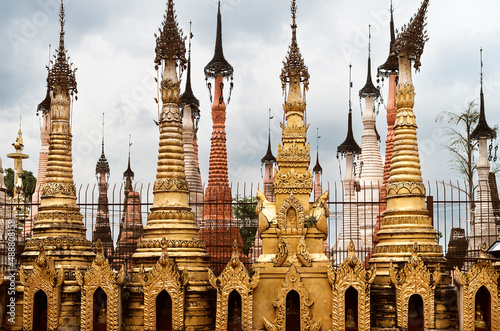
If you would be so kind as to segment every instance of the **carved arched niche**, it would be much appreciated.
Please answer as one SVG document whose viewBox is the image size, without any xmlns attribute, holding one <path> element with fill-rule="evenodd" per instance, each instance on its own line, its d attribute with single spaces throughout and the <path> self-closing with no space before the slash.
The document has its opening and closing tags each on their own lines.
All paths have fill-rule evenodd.
<svg viewBox="0 0 500 331">
<path fill-rule="evenodd" d="M 46 256 L 44 245 L 42 241 L 39 244 L 39 254 L 35 261 L 32 271 L 28 272 L 21 266 L 19 273 L 21 283 L 24 287 L 23 312 L 23 330 L 31 331 L 33 327 L 33 315 L 35 295 L 40 289 L 47 297 L 47 330 L 52 331 L 57 330 L 60 310 L 60 288 L 64 279 L 64 272 L 62 267 L 56 271 L 54 266 L 54 262 L 51 258 Z"/>
<path fill-rule="evenodd" d="M 300 229 L 300 230 L 304 229 L 305 223 L 305 214 L 304 209 L 299 200 L 292 194 L 288 197 L 287 197 L 278 210 L 276 216 L 278 225 L 278 229 L 283 230 L 287 228 Z M 303 234 L 301 230 L 299 234 Z M 296 232 L 292 234 L 297 234 Z"/>
<path fill-rule="evenodd" d="M 310 312 L 310 307 L 315 303 L 309 299 L 309 292 L 300 279 L 300 275 L 297 271 L 296 267 L 292 265 L 286 274 L 280 290 L 279 290 L 277 298 L 274 303 L 276 318 L 271 322 L 264 317 L 264 326 L 267 331 L 286 331 L 286 299 L 289 292 L 293 290 L 300 296 L 300 322 L 301 330 L 317 331 L 321 329 L 321 322 L 314 322 Z"/>
<path fill-rule="evenodd" d="M 183 273 L 179 271 L 175 262 L 169 259 L 167 252 L 167 243 L 164 237 L 161 242 L 162 253 L 156 264 L 150 272 L 145 272 L 143 266 L 140 267 L 139 280 L 143 288 L 144 296 L 144 330 L 148 330 L 152 331 L 156 330 L 156 301 L 158 294 L 165 290 L 170 297 L 172 304 L 172 331 L 183 330 L 184 326 L 184 305 L 185 287 L 187 280 Z"/>
<path fill-rule="evenodd" d="M 348 247 L 349 251 L 348 256 L 342 263 L 338 269 L 336 270 L 331 267 L 328 270 L 328 276 L 332 289 L 332 331 L 345 330 L 346 311 L 345 310 L 346 305 L 345 298 L 346 292 L 350 287 L 357 291 L 358 297 L 357 313 L 358 317 L 356 322 L 358 330 L 363 331 L 363 330 L 370 331 L 370 284 L 374 281 L 377 269 L 373 268 L 366 270 L 355 254 L 355 248 L 352 239 Z"/>
<path fill-rule="evenodd" d="M 428 269 L 422 260 L 418 255 L 418 246 L 415 242 L 410 260 L 405 265 L 400 268 L 395 267 L 391 260 L 389 271 L 391 280 L 396 288 L 397 322 L 398 327 L 404 328 L 408 328 L 408 315 L 410 299 L 412 295 L 417 294 L 421 297 L 423 302 L 424 322 L 425 329 L 430 329 L 434 328 L 435 322 L 435 302 L 434 297 L 436 285 L 440 282 L 441 278 L 440 265 L 432 274 Z"/>
<path fill-rule="evenodd" d="M 491 330 L 500 330 L 499 300 L 498 285 L 498 280 L 499 274 L 493 266 L 490 260 L 486 260 L 487 256 L 487 247 L 484 242 L 480 249 L 480 258 L 465 275 L 457 267 L 455 274 L 456 281 L 461 287 L 461 296 L 463 301 L 462 308 L 463 306 L 462 317 L 463 315 L 462 328 L 465 331 L 473 331 L 475 328 L 475 320 L 476 308 L 475 303 L 476 299 L 476 295 L 479 289 L 484 286 L 490 295 L 490 310 L 489 315 L 491 318 Z"/>
<path fill-rule="evenodd" d="M 252 278 L 243 264 L 239 259 L 238 254 L 238 245 L 236 239 L 232 245 L 233 249 L 232 257 L 230 261 L 226 266 L 219 277 L 215 276 L 211 269 L 208 271 L 209 275 L 209 280 L 211 284 L 217 291 L 216 329 L 214 330 L 219 331 L 227 330 L 229 310 L 229 298 L 231 293 L 235 291 L 241 296 L 241 322 L 242 330 L 253 330 L 253 291 L 258 284 L 260 278 L 259 273 L 255 273 Z"/>
<path fill-rule="evenodd" d="M 94 308 L 94 295 L 100 287 L 105 294 L 108 302 L 104 308 L 105 312 L 100 311 L 104 307 L 100 307 L 99 312 L 106 315 L 106 331 L 117 331 L 121 329 L 121 286 L 124 280 L 124 266 L 117 274 L 111 267 L 108 260 L 104 257 L 102 244 L 99 238 L 96 244 L 97 255 L 89 269 L 83 275 L 77 267 L 75 275 L 77 281 L 81 288 L 81 330 L 85 331 L 89 331 L 93 330 L 93 323 L 95 319 L 94 313 L 97 311 Z"/>
</svg>

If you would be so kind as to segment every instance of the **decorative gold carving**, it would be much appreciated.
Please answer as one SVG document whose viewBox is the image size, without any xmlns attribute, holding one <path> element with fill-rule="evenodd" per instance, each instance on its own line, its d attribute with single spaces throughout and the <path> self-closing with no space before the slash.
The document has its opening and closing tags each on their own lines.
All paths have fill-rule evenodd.
<svg viewBox="0 0 500 331">
<path fill-rule="evenodd" d="M 416 126 L 415 114 L 413 113 L 412 109 L 414 105 L 415 93 L 413 84 L 409 83 L 404 84 L 398 84 L 396 93 L 395 93 L 397 109 L 408 108 L 410 111 L 398 111 L 395 122 L 394 127 L 406 125 L 409 126 Z"/>
<path fill-rule="evenodd" d="M 180 101 L 180 81 L 175 82 L 171 79 L 164 78 L 161 83 L 161 91 L 162 101 L 164 105 L 173 104 L 167 111 L 163 110 L 160 117 L 160 121 L 177 121 L 179 122 L 181 118 L 179 108 L 178 110 L 178 105 Z M 173 110 L 176 109 L 177 111 Z"/>
<path fill-rule="evenodd" d="M 32 331 L 33 321 L 34 299 L 36 293 L 41 289 L 47 297 L 47 330 L 54 331 L 58 329 L 58 322 L 60 306 L 60 287 L 64 280 L 64 271 L 62 265 L 57 272 L 54 266 L 54 262 L 51 258 L 46 256 L 44 245 L 41 242 L 39 246 L 39 254 L 35 261 L 32 271 L 28 273 L 25 271 L 23 266 L 21 266 L 19 273 L 21 283 L 24 287 L 23 312 L 23 330 Z"/>
<path fill-rule="evenodd" d="M 188 191 L 188 184 L 186 180 L 178 178 L 166 178 L 162 179 L 157 179 L 154 184 L 154 191 L 177 191 L 181 190 Z"/>
<path fill-rule="evenodd" d="M 307 138 L 307 131 L 309 127 L 309 125 L 300 125 L 302 126 L 293 125 L 289 127 L 285 124 L 280 124 L 280 126 L 282 130 L 282 138 L 283 142 L 286 142 L 294 140 L 297 141 L 301 141 L 305 142 Z"/>
<path fill-rule="evenodd" d="M 463 330 L 472 331 L 475 329 L 475 301 L 477 291 L 483 286 L 489 291 L 491 300 L 491 310 L 490 314 L 491 318 L 491 330 L 500 330 L 500 316 L 498 312 L 500 309 L 499 305 L 498 286 L 498 277 L 500 276 L 493 266 L 490 260 L 478 259 L 477 261 L 468 272 L 464 275 L 457 267 L 455 271 L 455 276 L 457 283 L 463 287 L 463 318 Z M 484 242 L 481 246 L 481 259 L 486 257 L 487 246 Z"/>
<path fill-rule="evenodd" d="M 386 188 L 387 196 L 392 196 L 397 195 L 401 196 L 408 195 L 425 195 L 425 184 L 418 182 L 396 182 L 394 183 L 389 183 Z"/>
<path fill-rule="evenodd" d="M 423 302 L 424 318 L 424 325 L 426 329 L 430 329 L 434 328 L 435 320 L 434 316 L 435 309 L 434 292 L 436 285 L 441 281 L 441 273 L 439 263 L 437 268 L 432 274 L 425 265 L 423 261 L 418 255 L 418 245 L 415 241 L 413 251 L 409 261 L 400 269 L 396 269 L 391 260 L 389 271 L 392 283 L 396 286 L 397 315 L 397 323 L 399 327 L 408 328 L 408 312 L 409 300 L 412 295 L 417 294 L 421 296 Z"/>
<path fill-rule="evenodd" d="M 332 288 L 332 331 L 345 330 L 345 293 L 351 286 L 358 292 L 358 319 L 357 324 L 360 331 L 370 331 L 370 284 L 372 284 L 376 275 L 376 268 L 374 267 L 368 270 L 364 268 L 361 262 L 355 255 L 355 247 L 352 239 L 348 246 L 348 257 L 342 263 L 337 270 L 330 266 L 328 270 L 328 278 Z"/>
<path fill-rule="evenodd" d="M 91 247 L 93 243 L 86 239 L 79 239 L 57 238 L 45 238 L 43 239 L 31 239 L 26 243 L 26 247 L 38 247 L 42 244 L 44 246 L 53 246 L 57 249 L 66 249 L 71 246 Z"/>
<path fill-rule="evenodd" d="M 68 196 L 72 196 L 76 197 L 76 188 L 74 184 L 66 183 L 45 183 L 43 187 L 42 197 L 43 196 L 44 197 L 55 196 L 56 194 L 60 194 Z"/>
<path fill-rule="evenodd" d="M 37 213 L 36 218 L 37 221 L 48 220 L 71 220 L 82 221 L 83 219 L 83 215 L 78 211 L 71 211 L 51 212 L 41 211 Z"/>
<path fill-rule="evenodd" d="M 164 238 L 161 240 L 152 240 L 144 239 L 137 243 L 137 248 L 159 248 L 164 243 L 169 248 L 199 248 L 206 249 L 206 244 L 202 241 L 197 239 L 193 240 L 167 240 Z"/>
<path fill-rule="evenodd" d="M 94 318 L 94 293 L 100 286 L 107 296 L 107 320 L 107 331 L 116 331 L 121 330 L 121 291 L 120 286 L 124 280 L 124 267 L 123 264 L 118 274 L 113 271 L 110 266 L 108 261 L 104 256 L 102 243 L 99 238 L 96 244 L 97 255 L 90 268 L 83 275 L 77 267 L 75 274 L 76 279 L 81 288 L 81 330 L 86 331 L 92 331 Z"/>
<path fill-rule="evenodd" d="M 328 206 L 329 192 L 325 191 L 312 205 L 310 209 L 310 215 L 316 218 L 316 228 L 321 232 L 325 234 L 325 240 L 328 233 L 328 229 L 327 218 L 329 217 L 330 213 Z"/>
<path fill-rule="evenodd" d="M 411 251 L 413 246 L 409 244 L 407 245 L 397 245 L 385 246 L 379 245 L 375 246 L 374 251 L 376 253 L 405 253 Z M 431 245 L 419 244 L 419 251 L 422 253 L 442 253 L 442 247 L 439 245 Z"/>
<path fill-rule="evenodd" d="M 279 240 L 277 247 L 277 251 L 276 255 L 272 260 L 273 263 L 275 267 L 277 267 L 282 266 L 287 259 L 288 255 L 288 249 L 286 244 L 281 236 L 280 235 Z"/>
<path fill-rule="evenodd" d="M 429 225 L 431 224 L 431 219 L 427 216 L 414 216 L 410 217 L 406 216 L 390 216 L 392 217 L 387 217 L 382 219 L 382 225 L 387 226 L 395 225 L 408 224 Z"/>
<path fill-rule="evenodd" d="M 253 329 L 253 291 L 258 284 L 260 278 L 259 273 L 255 273 L 252 278 L 243 264 L 239 259 L 238 254 L 238 244 L 236 239 L 233 244 L 233 251 L 231 259 L 218 278 L 214 274 L 210 269 L 208 270 L 210 283 L 217 291 L 217 306 L 215 331 L 224 331 L 227 329 L 228 309 L 228 302 L 229 296 L 233 290 L 237 291 L 241 298 L 242 312 L 242 329 L 249 331 Z"/>
<path fill-rule="evenodd" d="M 258 216 L 258 229 L 259 233 L 261 233 L 268 229 L 271 223 L 277 224 L 276 215 L 276 204 L 268 200 L 264 193 L 257 189 L 257 197 L 258 203 L 256 209 L 256 213 Z"/>
<path fill-rule="evenodd" d="M 182 330 L 184 326 L 184 290 L 187 280 L 183 273 L 178 270 L 175 262 L 170 260 L 167 253 L 168 244 L 165 238 L 161 242 L 162 253 L 156 264 L 150 272 L 146 273 L 142 264 L 139 274 L 139 281 L 143 287 L 144 297 L 144 330 L 156 330 L 156 299 L 158 294 L 164 289 L 169 295 L 172 302 L 172 326 L 173 330 Z"/>
<path fill-rule="evenodd" d="M 292 207 L 295 212 L 295 225 L 293 228 L 303 229 L 305 221 L 305 214 L 304 209 L 299 200 L 295 197 L 293 193 L 285 199 L 285 200 L 281 205 L 276 215 L 279 230 L 280 229 L 284 229 L 291 226 L 290 218 L 293 217 L 289 211 Z"/>
<path fill-rule="evenodd" d="M 264 317 L 264 325 L 267 331 L 286 331 L 286 298 L 288 293 L 293 290 L 297 292 L 300 298 L 300 324 L 302 330 L 317 331 L 321 329 L 321 321 L 314 322 L 311 315 L 310 308 L 314 303 L 309 298 L 309 293 L 307 289 L 301 281 L 300 275 L 297 271 L 296 267 L 292 265 L 286 275 L 281 288 L 278 293 L 276 301 L 272 303 L 276 310 L 276 318 L 271 322 Z"/>
<path fill-rule="evenodd" d="M 274 190 L 275 194 L 291 193 L 296 194 L 310 194 L 312 187 L 312 172 L 313 171 L 309 170 L 303 174 L 298 174 L 293 167 L 289 172 L 285 174 L 281 174 L 278 169 L 275 169 L 274 176 Z"/>
<path fill-rule="evenodd" d="M 280 166 L 288 166 L 293 167 L 302 166 L 307 167 L 310 162 L 310 144 L 303 146 L 297 145 L 294 143 L 288 148 L 282 146 L 281 144 L 278 144 L 278 151 L 276 159 Z"/>
<path fill-rule="evenodd" d="M 304 236 L 302 236 L 299 240 L 298 244 L 297 245 L 297 252 L 296 254 L 298 259 L 302 266 L 306 266 L 308 267 L 312 265 L 312 260 L 309 255 L 309 252 L 307 248 Z"/>
<path fill-rule="evenodd" d="M 195 217 L 194 213 L 189 210 L 168 210 L 164 211 L 153 211 L 148 214 L 148 220 L 194 220 Z"/>
</svg>

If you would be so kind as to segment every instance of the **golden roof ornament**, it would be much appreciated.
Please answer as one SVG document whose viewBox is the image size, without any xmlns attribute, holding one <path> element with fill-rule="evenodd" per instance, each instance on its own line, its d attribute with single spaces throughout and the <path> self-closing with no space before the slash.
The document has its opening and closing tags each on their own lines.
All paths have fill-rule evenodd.
<svg viewBox="0 0 500 331">
<path fill-rule="evenodd" d="M 292 0 L 291 6 L 292 22 L 291 26 L 292 30 L 292 40 L 288 52 L 284 61 L 283 62 L 283 66 L 280 77 L 282 84 L 283 93 L 286 93 L 286 84 L 293 84 L 304 83 L 304 89 L 307 90 L 308 88 L 310 75 L 302 57 L 297 41 L 296 32 L 297 29 L 296 18 L 297 7 L 296 0 Z"/>
<path fill-rule="evenodd" d="M 176 18 L 173 0 L 168 0 L 166 14 L 164 14 L 164 20 L 162 23 L 162 29 L 159 28 L 159 36 L 155 32 L 156 44 L 156 49 L 155 47 L 156 57 L 154 61 L 157 65 L 161 65 L 161 60 L 170 59 L 177 61 L 179 65 L 183 68 L 186 63 L 185 55 L 186 51 L 185 44 L 186 37 L 183 35 L 183 31 L 179 27 Z"/>
<path fill-rule="evenodd" d="M 429 39 L 425 28 L 426 24 L 425 20 L 429 2 L 429 0 L 424 0 L 421 5 L 420 9 L 414 17 L 410 19 L 410 22 L 402 27 L 401 32 L 399 32 L 392 49 L 396 54 L 407 53 L 410 60 L 415 60 L 414 67 L 418 72 L 421 64 L 420 59 L 423 52 L 425 43 Z"/>
<path fill-rule="evenodd" d="M 70 63 L 70 57 L 67 57 L 67 51 L 65 48 L 64 42 L 65 30 L 64 32 L 65 17 L 63 0 L 61 0 L 60 15 L 59 13 L 61 27 L 59 45 L 56 55 L 54 54 L 55 62 L 51 68 L 47 67 L 49 74 L 47 80 L 48 88 L 53 92 L 58 86 L 61 90 L 69 92 L 72 95 L 78 93 L 77 88 L 77 84 L 75 76 L 76 68 L 72 69 L 73 63 Z"/>
</svg>

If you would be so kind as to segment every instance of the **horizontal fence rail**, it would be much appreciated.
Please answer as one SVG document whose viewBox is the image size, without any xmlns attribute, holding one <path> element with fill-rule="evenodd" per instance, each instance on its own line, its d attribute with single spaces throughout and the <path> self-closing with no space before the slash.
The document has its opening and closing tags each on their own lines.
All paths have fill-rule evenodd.
<svg viewBox="0 0 500 331">
<path fill-rule="evenodd" d="M 492 237 L 491 233 L 477 233 L 472 237 L 471 227 L 484 228 L 479 222 L 494 222 L 496 231 L 495 235 L 498 239 L 498 229 L 500 225 L 500 203 L 496 198 L 486 202 L 470 200 L 464 185 L 457 182 L 436 181 L 432 183 L 428 182 L 426 202 L 434 227 L 437 232 L 436 240 L 442 247 L 450 269 L 457 266 L 463 270 L 467 270 L 477 258 L 480 246 L 486 237 Z M 256 191 L 260 186 L 252 184 L 239 184 L 231 187 L 233 201 L 218 203 L 214 210 L 227 210 L 231 212 L 205 219 L 202 211 L 214 204 L 201 201 L 189 201 L 200 229 L 199 236 L 207 245 L 207 249 L 212 258 L 212 268 L 219 273 L 231 258 L 232 251 L 231 246 L 234 240 L 238 240 L 240 260 L 250 269 L 262 251 L 262 243 L 257 232 L 258 217 L 255 211 L 257 204 Z M 353 188 L 355 198 L 346 200 L 344 194 L 347 188 L 340 183 L 324 183 L 323 190 L 329 190 L 328 236 L 325 241 L 324 252 L 330 259 L 334 267 L 338 266 L 348 255 L 348 244 L 352 238 L 356 245 L 356 255 L 366 266 L 373 247 L 373 232 L 381 218 L 384 202 L 379 199 L 380 188 L 376 185 L 359 185 Z M 104 215 L 109 221 L 113 248 L 108 257 L 117 270 L 124 263 L 127 271 L 131 269 L 131 257 L 142 236 L 140 225 L 146 226 L 147 215 L 153 203 L 152 184 L 137 184 L 132 188 L 138 198 L 126 200 L 123 184 L 109 185 L 107 193 L 108 200 L 107 211 Z M 0 191 L 0 266 L 12 266 L 12 257 L 9 262 L 9 242 L 15 238 L 16 246 L 15 263 L 18 263 L 26 241 L 32 236 L 32 229 L 29 225 L 35 217 L 39 204 L 30 202 L 22 203 Z M 96 242 L 95 228 L 99 217 L 103 217 L 103 206 L 99 204 L 99 188 L 97 184 L 93 185 L 77 185 L 77 203 L 84 218 L 87 239 Z M 489 203 L 493 208 L 489 219 L 480 216 L 476 208 L 478 203 Z"/>
</svg>

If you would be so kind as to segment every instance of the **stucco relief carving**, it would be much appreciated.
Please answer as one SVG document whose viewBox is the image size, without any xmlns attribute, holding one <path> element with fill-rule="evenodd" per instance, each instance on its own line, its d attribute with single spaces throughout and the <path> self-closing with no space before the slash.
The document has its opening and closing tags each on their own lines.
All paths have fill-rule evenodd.
<svg viewBox="0 0 500 331">
<path fill-rule="evenodd" d="M 162 179 L 157 179 L 154 184 L 154 191 L 167 191 L 176 190 L 174 191 L 183 190 L 188 190 L 188 184 L 186 180 L 177 178 L 166 178 Z"/>
<path fill-rule="evenodd" d="M 139 274 L 139 281 L 143 287 L 144 297 L 144 330 L 148 330 L 152 331 L 156 329 L 156 299 L 158 294 L 165 290 L 170 296 L 172 303 L 172 327 L 174 331 L 183 330 L 184 326 L 184 298 L 185 292 L 184 290 L 187 280 L 183 273 L 178 270 L 175 262 L 169 259 L 167 252 L 167 242 L 164 238 L 161 243 L 162 253 L 156 264 L 150 272 L 145 272 L 144 268 L 142 265 Z"/>
<path fill-rule="evenodd" d="M 75 275 L 77 281 L 81 288 L 81 331 L 93 330 L 94 312 L 94 293 L 99 287 L 107 294 L 107 311 L 106 315 L 107 327 L 107 331 L 116 331 L 121 330 L 121 290 L 120 285 L 122 285 L 124 280 L 124 269 L 123 265 L 118 273 L 112 270 L 107 259 L 104 256 L 102 243 L 99 238 L 96 244 L 97 255 L 89 269 L 83 275 L 77 267 Z"/>
<path fill-rule="evenodd" d="M 370 285 L 374 281 L 376 273 L 376 269 L 372 268 L 368 270 L 365 269 L 360 261 L 355 254 L 355 248 L 352 239 L 348 247 L 348 257 L 342 263 L 338 269 L 331 267 L 328 270 L 328 275 L 329 281 L 332 287 L 332 331 L 345 330 L 345 294 L 349 287 L 353 287 L 358 293 L 358 318 L 357 322 L 358 330 L 363 331 L 370 331 Z"/>
<path fill-rule="evenodd" d="M 295 217 L 295 224 L 293 228 L 303 229 L 305 221 L 305 214 L 304 209 L 299 200 L 292 194 L 281 204 L 281 205 L 276 214 L 276 217 L 279 229 L 284 229 L 289 227 L 290 222 L 290 218 Z M 293 208 L 295 215 L 291 215 L 290 209 Z"/>
<path fill-rule="evenodd" d="M 455 278 L 458 284 L 463 287 L 463 315 L 463 330 L 467 331 L 471 331 L 475 330 L 475 301 L 477 291 L 483 286 L 489 291 L 491 300 L 491 330 L 500 330 L 500 316 L 498 313 L 500 309 L 499 305 L 498 286 L 498 277 L 500 276 L 493 266 L 490 260 L 479 259 L 465 275 L 456 267 Z M 487 258 L 487 247 L 485 243 L 483 243 L 480 250 L 480 258 Z"/>
<path fill-rule="evenodd" d="M 386 189 L 387 193 L 387 196 L 402 195 L 408 194 L 417 195 L 425 195 L 425 186 L 423 183 L 417 182 L 397 182 L 395 183 L 390 183 L 388 184 Z"/>
<path fill-rule="evenodd" d="M 312 172 L 313 171 L 309 170 L 303 174 L 298 174 L 293 167 L 289 172 L 285 174 L 281 174 L 278 169 L 275 169 L 274 176 L 274 188 L 275 194 L 289 193 L 296 194 L 310 194 L 312 187 Z"/>
<path fill-rule="evenodd" d="M 68 196 L 72 196 L 76 197 L 76 188 L 74 184 L 64 183 L 45 183 L 43 187 L 42 196 L 55 196 L 56 194 L 60 194 Z"/>
<path fill-rule="evenodd" d="M 286 331 L 286 298 L 289 292 L 293 290 L 297 292 L 300 298 L 300 324 L 302 330 L 313 331 L 317 331 L 321 329 L 321 325 L 320 321 L 314 322 L 309 308 L 314 304 L 309 298 L 309 292 L 302 282 L 296 267 L 292 265 L 286 275 L 281 288 L 278 292 L 277 298 L 273 305 L 275 309 L 276 318 L 271 322 L 264 317 L 264 326 L 267 331 Z"/>
<path fill-rule="evenodd" d="M 217 291 L 217 299 L 216 322 L 215 331 L 223 331 L 227 329 L 228 317 L 228 300 L 232 291 L 237 291 L 241 297 L 242 317 L 242 321 L 241 325 L 243 330 L 248 331 L 253 330 L 253 291 L 258 284 L 260 278 L 258 272 L 251 277 L 243 264 L 238 257 L 238 246 L 237 241 L 234 241 L 232 258 L 219 277 L 215 276 L 211 269 L 209 272 L 209 280 L 211 284 Z"/>
<path fill-rule="evenodd" d="M 64 271 L 62 266 L 56 271 L 53 260 L 46 255 L 43 243 L 39 243 L 39 254 L 35 261 L 31 272 L 25 271 L 21 265 L 19 273 L 21 283 L 24 287 L 23 312 L 23 329 L 27 331 L 31 331 L 33 324 L 34 296 L 39 290 L 43 291 L 47 297 L 47 330 L 54 331 L 58 329 L 58 321 L 60 309 L 60 288 L 64 280 Z"/>
<path fill-rule="evenodd" d="M 408 328 L 408 316 L 409 300 L 412 295 L 417 294 L 421 296 L 423 302 L 424 318 L 424 325 L 426 329 L 430 329 L 434 328 L 435 320 L 435 307 L 434 292 L 436 285 L 441 281 L 441 273 L 439 265 L 437 269 L 432 273 L 428 269 L 422 260 L 418 255 L 418 244 L 414 243 L 412 254 L 409 261 L 405 265 L 400 268 L 395 267 L 391 260 L 389 271 L 391 280 L 396 288 L 397 318 L 397 323 L 399 327 Z"/>
</svg>

